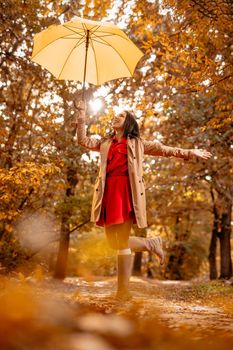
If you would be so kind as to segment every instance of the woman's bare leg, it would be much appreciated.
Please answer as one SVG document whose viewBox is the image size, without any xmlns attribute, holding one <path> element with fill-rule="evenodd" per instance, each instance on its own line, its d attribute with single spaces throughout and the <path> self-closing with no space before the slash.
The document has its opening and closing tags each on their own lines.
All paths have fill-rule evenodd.
<svg viewBox="0 0 233 350">
<path fill-rule="evenodd" d="M 119 224 L 111 225 L 106 225 L 104 226 L 105 230 L 105 232 L 109 245 L 114 249 L 123 249 L 130 248 L 129 245 L 129 238 L 132 225 L 132 220 L 128 220 L 123 223 Z"/>
<path fill-rule="evenodd" d="M 152 253 L 156 255 L 160 260 L 160 264 L 162 265 L 164 264 L 164 260 L 165 258 L 162 245 L 162 241 L 161 237 L 157 236 L 158 237 L 148 238 L 131 236 L 130 238 L 129 236 L 129 246 L 132 251 L 137 252 L 147 251 Z"/>
<path fill-rule="evenodd" d="M 134 252 L 140 252 L 147 251 L 152 253 L 159 257 L 161 266 L 162 264 L 163 266 L 165 257 L 162 246 L 162 242 L 161 238 L 157 237 L 151 238 L 138 237 L 134 236 L 129 236 L 132 225 L 132 221 L 127 221 L 122 224 L 113 225 L 109 226 L 105 226 L 105 230 L 108 241 L 110 246 L 114 249 L 121 249 L 130 248 Z"/>
<path fill-rule="evenodd" d="M 105 233 L 109 246 L 113 249 L 117 250 L 118 248 L 117 231 L 116 226 L 118 225 L 105 225 L 104 227 Z"/>
<path fill-rule="evenodd" d="M 139 252 L 146 251 L 147 249 L 147 247 L 145 243 L 145 238 L 143 237 L 130 236 L 129 239 L 128 243 L 131 250 L 135 252 Z"/>
</svg>

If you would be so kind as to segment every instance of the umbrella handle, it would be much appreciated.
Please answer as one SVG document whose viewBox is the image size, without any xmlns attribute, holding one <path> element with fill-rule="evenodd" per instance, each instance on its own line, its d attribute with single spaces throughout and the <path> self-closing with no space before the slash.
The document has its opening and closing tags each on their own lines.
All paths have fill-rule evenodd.
<svg viewBox="0 0 233 350">
<path fill-rule="evenodd" d="M 85 98 L 85 86 L 86 72 L 87 62 L 87 58 L 89 43 L 89 32 L 91 31 L 87 30 L 86 41 L 86 46 L 85 57 L 84 72 L 83 80 L 82 93 L 82 98 L 83 102 Z"/>
</svg>

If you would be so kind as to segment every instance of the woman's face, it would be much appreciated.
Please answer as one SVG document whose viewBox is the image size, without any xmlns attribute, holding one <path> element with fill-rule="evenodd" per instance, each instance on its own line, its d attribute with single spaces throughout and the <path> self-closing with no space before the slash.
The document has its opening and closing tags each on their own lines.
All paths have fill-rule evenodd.
<svg viewBox="0 0 233 350">
<path fill-rule="evenodd" d="M 123 126 L 127 115 L 126 116 L 126 112 L 122 112 L 117 115 L 113 117 L 112 121 L 112 125 L 115 130 L 123 130 Z"/>
</svg>

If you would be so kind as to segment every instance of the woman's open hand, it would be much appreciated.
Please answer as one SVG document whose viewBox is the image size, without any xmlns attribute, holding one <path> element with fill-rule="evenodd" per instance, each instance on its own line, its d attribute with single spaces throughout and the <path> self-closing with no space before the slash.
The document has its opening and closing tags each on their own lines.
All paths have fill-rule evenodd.
<svg viewBox="0 0 233 350">
<path fill-rule="evenodd" d="M 208 159 L 213 156 L 212 155 L 209 151 L 208 151 L 204 149 L 192 149 L 192 155 L 197 157 L 203 159 L 207 160 Z"/>
</svg>

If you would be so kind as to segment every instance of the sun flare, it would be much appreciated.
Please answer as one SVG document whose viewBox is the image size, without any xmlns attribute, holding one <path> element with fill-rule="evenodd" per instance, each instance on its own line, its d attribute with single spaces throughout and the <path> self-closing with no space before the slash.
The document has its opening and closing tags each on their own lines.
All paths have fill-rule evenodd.
<svg viewBox="0 0 233 350">
<path fill-rule="evenodd" d="M 93 112 L 97 112 L 100 111 L 100 110 L 103 106 L 103 101 L 102 103 L 101 99 L 93 99 L 95 100 L 91 100 L 89 103 Z"/>
</svg>

